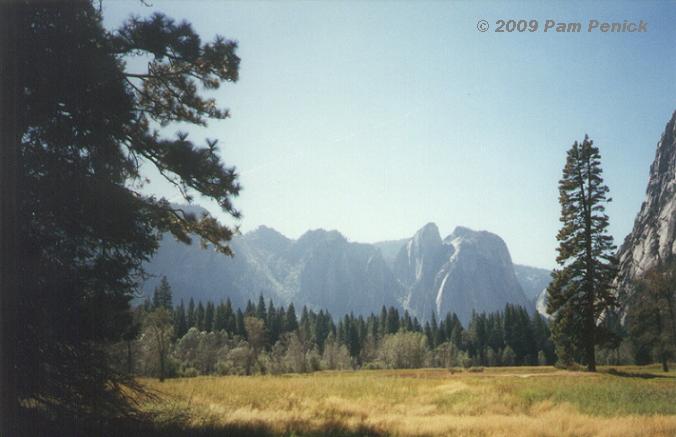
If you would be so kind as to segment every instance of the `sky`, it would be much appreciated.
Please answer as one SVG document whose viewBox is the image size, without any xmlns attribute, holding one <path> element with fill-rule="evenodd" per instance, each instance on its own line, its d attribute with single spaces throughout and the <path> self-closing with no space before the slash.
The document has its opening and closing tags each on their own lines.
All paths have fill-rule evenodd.
<svg viewBox="0 0 676 437">
<path fill-rule="evenodd" d="M 667 2 L 371 2 L 257 2 L 197 1 L 151 2 L 103 0 L 104 26 L 113 30 L 132 14 L 146 16 L 157 11 L 190 23 L 206 42 L 218 35 L 239 41 L 240 80 L 213 93 L 221 107 L 229 108 L 232 118 L 210 122 L 207 128 L 167 127 L 167 135 L 183 129 L 195 140 L 218 138 L 224 162 L 237 167 L 243 189 L 234 202 L 244 217 L 235 223 L 207 201 L 196 200 L 227 224 L 238 224 L 243 233 L 265 224 L 294 239 L 310 229 L 337 229 L 351 241 L 368 242 L 407 238 L 428 222 L 436 222 L 443 238 L 459 225 L 496 233 L 505 240 L 514 262 L 546 268 L 555 267 L 556 234 L 559 228 L 558 183 L 568 147 L 588 134 L 600 149 L 604 174 L 613 202 L 607 206 L 611 232 L 618 246 L 629 232 L 643 200 L 656 145 L 676 105 L 676 2 Z M 586 32 L 592 19 L 602 22 L 647 22 L 647 33 L 616 33 Z M 493 32 L 499 19 L 538 20 L 537 32 Z M 148 168 L 149 190 L 177 202 L 180 197 Z M 581 33 L 542 32 L 546 21 L 582 23 Z M 489 22 L 489 30 L 481 33 L 476 27 L 479 19 Z"/>
</svg>

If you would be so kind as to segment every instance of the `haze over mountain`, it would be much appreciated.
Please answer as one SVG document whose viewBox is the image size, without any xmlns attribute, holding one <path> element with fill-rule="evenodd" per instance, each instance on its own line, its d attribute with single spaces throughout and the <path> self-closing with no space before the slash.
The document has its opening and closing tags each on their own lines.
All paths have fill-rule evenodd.
<svg viewBox="0 0 676 437">
<path fill-rule="evenodd" d="M 514 264 L 514 269 L 517 279 L 521 285 L 526 296 L 530 301 L 535 301 L 544 289 L 548 286 L 551 279 L 551 270 L 518 264 Z"/>
<path fill-rule="evenodd" d="M 378 311 L 383 305 L 399 307 L 422 319 L 431 318 L 432 311 L 442 315 L 449 311 L 456 312 L 464 324 L 473 312 L 496 311 L 509 302 L 533 309 L 532 292 L 535 275 L 521 275 L 524 286 L 519 282 L 506 245 L 496 234 L 459 227 L 442 241 L 436 224 L 430 223 L 419 230 L 412 238 L 372 244 L 350 242 L 338 231 L 310 230 L 295 241 L 268 227 L 262 226 L 251 232 L 235 237 L 230 244 L 236 256 L 228 258 L 210 249 L 203 249 L 198 245 L 185 245 L 166 235 L 156 255 L 145 267 L 154 276 L 145 282 L 144 291 L 148 296 L 158 283 L 161 276 L 166 275 L 174 291 L 174 299 L 219 300 L 229 297 L 235 306 L 245 306 L 247 299 L 256 300 L 260 294 L 278 304 L 294 303 L 297 307 L 326 308 L 336 317 L 347 313 L 364 314 Z M 543 269 L 532 269 L 532 273 Z"/>
</svg>

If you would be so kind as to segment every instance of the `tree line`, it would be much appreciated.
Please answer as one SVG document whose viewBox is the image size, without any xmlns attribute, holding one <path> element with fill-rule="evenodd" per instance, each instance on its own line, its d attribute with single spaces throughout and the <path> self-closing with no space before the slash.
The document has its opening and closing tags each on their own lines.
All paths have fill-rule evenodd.
<svg viewBox="0 0 676 437">
<path fill-rule="evenodd" d="M 509 304 L 502 311 L 473 314 L 467 326 L 463 326 L 456 314 L 450 312 L 440 321 L 433 312 L 430 319 L 422 323 L 405 310 L 383 306 L 379 312 L 365 316 L 350 314 L 335 318 L 327 311 L 302 308 L 298 315 L 293 302 L 287 306 L 275 306 L 272 300 L 265 301 L 261 294 L 256 304 L 249 300 L 244 309 L 233 307 L 229 299 L 216 303 L 190 300 L 187 306 L 182 302 L 173 306 L 171 287 L 164 276 L 152 296 L 134 310 L 135 333 L 116 346 L 119 366 L 132 373 L 157 376 L 163 379 L 170 376 L 191 376 L 210 373 L 236 374 L 302 372 L 324 369 L 390 368 L 524 365 L 553 364 L 556 358 L 547 321 L 537 313 L 530 314 L 525 308 Z"/>
</svg>

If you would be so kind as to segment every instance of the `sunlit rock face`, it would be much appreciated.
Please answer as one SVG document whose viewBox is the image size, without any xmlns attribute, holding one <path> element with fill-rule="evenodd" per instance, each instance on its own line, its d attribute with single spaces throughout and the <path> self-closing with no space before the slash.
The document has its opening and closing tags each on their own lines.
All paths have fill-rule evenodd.
<svg viewBox="0 0 676 437">
<path fill-rule="evenodd" d="M 289 239 L 273 229 L 263 226 L 244 235 L 235 237 L 230 244 L 235 257 L 226 257 L 210 248 L 203 248 L 195 244 L 189 246 L 177 242 L 170 236 L 165 236 L 156 255 L 146 266 L 146 270 L 154 276 L 144 284 L 145 293 L 149 296 L 161 277 L 166 275 L 172 287 L 175 301 L 190 299 L 220 301 L 229 298 L 236 307 L 244 307 L 247 300 L 256 301 L 260 295 L 273 300 L 275 305 L 293 303 L 300 309 L 304 305 L 314 309 L 327 309 L 337 317 L 347 313 L 364 314 L 378 311 L 382 305 L 399 307 L 403 290 L 377 248 L 371 245 L 350 242 L 337 231 L 314 230 L 306 232 L 297 240 Z"/>
<path fill-rule="evenodd" d="M 674 113 L 657 145 L 656 157 L 650 168 L 650 173 L 646 197 L 635 220 L 633 230 L 625 239 L 618 252 L 619 266 L 618 285 L 622 296 L 630 291 L 632 282 L 661 261 L 665 260 L 676 253 L 676 111 Z"/>
<path fill-rule="evenodd" d="M 275 305 L 293 303 L 300 309 L 305 305 L 316 310 L 326 309 L 337 318 L 351 312 L 357 315 L 378 312 L 383 305 L 406 309 L 422 320 L 429 320 L 433 311 L 440 319 L 448 312 L 456 312 L 463 323 L 467 323 L 473 311 L 484 312 L 503 310 L 506 303 L 518 304 L 533 310 L 533 300 L 525 295 L 515 273 L 509 252 L 503 240 L 495 234 L 459 227 L 442 241 L 437 225 L 430 223 L 420 229 L 412 238 L 376 244 L 352 243 L 337 231 L 311 230 L 296 240 L 287 238 L 273 229 L 263 226 L 249 233 L 235 237 L 230 243 L 235 256 L 230 258 L 196 244 L 188 246 L 176 242 L 169 235 L 164 238 L 156 255 L 146 266 L 146 270 L 155 276 L 144 284 L 145 295 L 151 295 L 161 276 L 166 275 L 173 289 L 175 301 L 191 299 L 218 301 L 229 298 L 236 307 L 243 307 L 247 300 L 257 301 L 259 294 L 274 301 Z M 537 269 L 523 267 L 531 276 Z M 387 247 L 388 258 L 383 257 L 383 247 Z"/>
<path fill-rule="evenodd" d="M 432 312 L 442 317 L 448 312 L 455 312 L 463 323 L 467 323 L 471 317 L 472 312 L 488 312 L 502 310 L 507 303 L 517 304 L 528 308 L 532 307 L 516 277 L 509 252 L 503 240 L 496 235 L 485 231 L 476 231 L 463 227 L 457 227 L 452 234 L 441 240 L 436 224 L 428 224 L 419 231 L 415 235 L 400 251 L 394 263 L 395 274 L 407 290 L 402 305 L 422 319 L 430 319 Z"/>
</svg>

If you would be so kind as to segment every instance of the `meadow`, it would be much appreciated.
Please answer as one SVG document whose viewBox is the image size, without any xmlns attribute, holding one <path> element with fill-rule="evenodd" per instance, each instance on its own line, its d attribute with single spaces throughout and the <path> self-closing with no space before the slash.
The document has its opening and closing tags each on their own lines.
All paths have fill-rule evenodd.
<svg viewBox="0 0 676 437">
<path fill-rule="evenodd" d="M 142 379 L 140 383 L 158 395 L 155 399 L 143 401 L 142 406 L 146 411 L 154 413 L 156 429 L 164 435 L 284 435 L 288 436 L 315 435 L 389 435 L 412 436 L 443 435 L 478 436 L 676 436 L 676 372 L 663 373 L 656 367 L 623 366 L 615 368 L 603 368 L 597 373 L 563 371 L 550 367 L 510 367 L 463 370 L 433 369 L 407 370 L 366 370 L 283 375 L 202 377 L 171 379 L 161 383 L 153 379 Z"/>
</svg>

